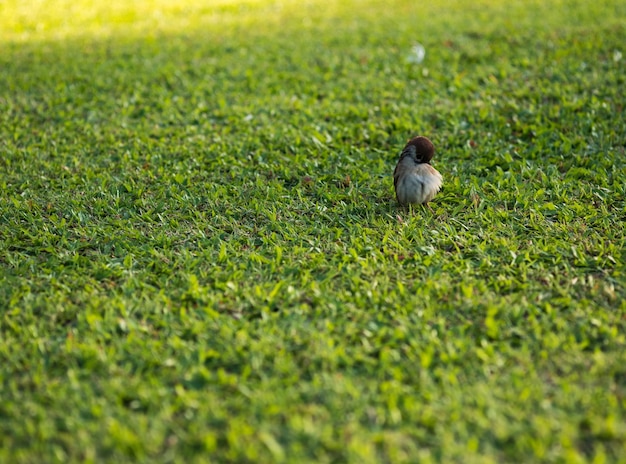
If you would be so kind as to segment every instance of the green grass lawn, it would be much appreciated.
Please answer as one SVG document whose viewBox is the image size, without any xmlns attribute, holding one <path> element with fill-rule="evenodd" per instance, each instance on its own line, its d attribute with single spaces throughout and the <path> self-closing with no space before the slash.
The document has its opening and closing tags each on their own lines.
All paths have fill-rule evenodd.
<svg viewBox="0 0 626 464">
<path fill-rule="evenodd" d="M 87 462 L 288 462 L 292 463 L 457 462 L 626 462 L 626 96 L 626 5 L 622 0 L 478 1 L 361 0 L 65 1 L 32 2 L 9 0 L 0 5 L 0 463 Z M 444 176 L 444 189 L 430 206 L 404 210 L 395 204 L 391 172 L 407 138 L 419 134 L 429 136 L 438 148 L 433 164 Z M 411 63 L 411 49 L 419 41 L 427 50 L 423 63 Z"/>
</svg>

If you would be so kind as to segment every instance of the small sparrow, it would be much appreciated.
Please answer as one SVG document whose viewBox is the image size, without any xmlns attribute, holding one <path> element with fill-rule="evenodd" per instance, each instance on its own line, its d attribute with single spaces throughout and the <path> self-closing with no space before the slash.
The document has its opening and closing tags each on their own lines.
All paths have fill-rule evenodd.
<svg viewBox="0 0 626 464">
<path fill-rule="evenodd" d="M 394 186 L 398 203 L 403 206 L 411 203 L 426 204 L 431 201 L 440 189 L 443 181 L 441 174 L 431 166 L 430 162 L 434 154 L 434 146 L 428 138 L 421 136 L 410 139 L 402 151 L 394 172 Z"/>
</svg>

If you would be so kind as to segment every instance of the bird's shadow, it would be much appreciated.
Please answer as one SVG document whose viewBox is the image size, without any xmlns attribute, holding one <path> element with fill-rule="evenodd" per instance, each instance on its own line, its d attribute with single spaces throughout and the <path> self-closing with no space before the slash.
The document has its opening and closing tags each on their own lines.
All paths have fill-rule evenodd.
<svg viewBox="0 0 626 464">
<path fill-rule="evenodd" d="M 397 223 L 407 222 L 416 217 L 432 218 L 438 216 L 436 211 L 429 206 L 425 205 L 414 205 L 402 206 L 398 204 L 396 200 L 388 197 L 372 198 L 371 201 L 367 201 L 356 204 L 348 205 L 345 209 L 345 218 L 355 220 L 366 221 L 383 218 L 391 222 Z"/>
</svg>

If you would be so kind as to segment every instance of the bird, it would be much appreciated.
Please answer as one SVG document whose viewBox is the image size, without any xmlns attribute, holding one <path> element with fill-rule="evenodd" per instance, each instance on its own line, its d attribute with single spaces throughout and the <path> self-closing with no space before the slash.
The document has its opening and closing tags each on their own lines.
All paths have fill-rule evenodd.
<svg viewBox="0 0 626 464">
<path fill-rule="evenodd" d="M 426 204 L 433 199 L 441 188 L 443 181 L 442 175 L 430 164 L 435 151 L 434 146 L 428 138 L 423 136 L 417 136 L 408 141 L 401 153 L 393 174 L 396 197 L 399 204 L 403 206 L 411 204 Z"/>
</svg>

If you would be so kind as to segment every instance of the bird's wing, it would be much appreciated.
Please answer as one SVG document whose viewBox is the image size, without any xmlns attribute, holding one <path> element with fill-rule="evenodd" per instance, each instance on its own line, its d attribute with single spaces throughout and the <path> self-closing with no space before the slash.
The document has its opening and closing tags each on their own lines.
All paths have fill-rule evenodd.
<svg viewBox="0 0 626 464">
<path fill-rule="evenodd" d="M 400 163 L 398 163 L 395 168 L 394 171 L 393 178 L 394 176 L 394 188 L 398 187 L 397 186 L 399 176 L 398 169 L 400 165 Z"/>
</svg>

